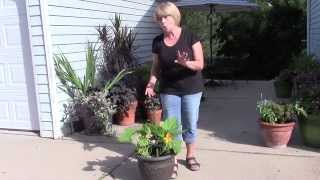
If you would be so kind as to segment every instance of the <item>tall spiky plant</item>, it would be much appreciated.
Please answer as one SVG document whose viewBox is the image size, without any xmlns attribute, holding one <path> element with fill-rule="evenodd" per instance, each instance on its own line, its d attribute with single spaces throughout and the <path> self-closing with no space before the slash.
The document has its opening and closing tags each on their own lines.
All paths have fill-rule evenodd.
<svg viewBox="0 0 320 180">
<path fill-rule="evenodd" d="M 136 59 L 133 54 L 136 49 L 134 46 L 134 42 L 137 35 L 128 27 L 122 24 L 122 20 L 119 14 L 115 14 L 115 18 L 111 21 L 112 25 L 111 28 L 105 25 L 97 28 L 99 35 L 99 39 L 102 43 L 103 51 L 103 61 L 100 65 L 99 73 L 99 77 L 101 77 L 100 81 L 104 84 L 106 80 L 113 78 L 117 74 L 123 69 L 133 68 L 136 64 Z"/>
<path fill-rule="evenodd" d="M 86 55 L 86 67 L 85 74 L 82 79 L 78 76 L 76 72 L 72 67 L 70 63 L 70 62 L 65 55 L 61 52 L 58 54 L 54 55 L 55 69 L 57 75 L 62 85 L 58 87 L 67 94 L 72 98 L 73 98 L 77 95 L 83 96 L 87 96 L 91 90 L 95 83 L 96 63 L 97 58 L 97 54 L 93 45 L 89 43 L 88 44 Z"/>
<path fill-rule="evenodd" d="M 78 95 L 84 97 L 89 95 L 95 85 L 96 63 L 98 57 L 96 49 L 92 44 L 88 43 L 87 51 L 86 56 L 86 67 L 85 74 L 82 79 L 77 75 L 75 70 L 71 66 L 70 62 L 64 54 L 60 52 L 60 54 L 54 56 L 55 66 L 55 70 L 58 77 L 62 85 L 58 87 L 72 98 Z M 130 71 L 125 70 L 127 69 L 122 69 L 115 77 L 107 81 L 106 82 L 103 89 L 104 93 L 108 93 L 112 87 L 127 75 L 133 73 Z"/>
</svg>

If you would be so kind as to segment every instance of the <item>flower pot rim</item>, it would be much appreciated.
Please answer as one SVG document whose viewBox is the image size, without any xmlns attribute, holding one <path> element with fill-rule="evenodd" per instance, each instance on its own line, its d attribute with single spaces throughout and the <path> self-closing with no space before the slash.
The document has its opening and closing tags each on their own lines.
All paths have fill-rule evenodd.
<svg viewBox="0 0 320 180">
<path fill-rule="evenodd" d="M 272 124 L 272 123 L 265 122 L 260 119 L 259 118 L 258 122 L 263 125 L 270 126 L 282 127 L 285 126 L 292 126 L 296 124 L 297 123 L 293 120 L 289 121 L 291 122 L 279 124 L 279 123 Z"/>
<path fill-rule="evenodd" d="M 145 157 L 135 154 L 137 155 L 135 155 L 137 159 L 148 161 L 156 161 L 169 159 L 175 156 L 174 154 L 167 155 L 158 157 L 153 156 L 149 157 Z"/>
<path fill-rule="evenodd" d="M 157 112 L 162 111 L 162 108 L 157 109 L 153 110 L 150 110 L 146 108 L 148 112 Z"/>
</svg>

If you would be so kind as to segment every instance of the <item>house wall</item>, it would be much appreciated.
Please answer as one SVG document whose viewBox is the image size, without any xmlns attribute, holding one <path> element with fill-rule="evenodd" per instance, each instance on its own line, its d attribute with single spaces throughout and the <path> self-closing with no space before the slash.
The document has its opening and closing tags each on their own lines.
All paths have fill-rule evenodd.
<svg viewBox="0 0 320 180">
<path fill-rule="evenodd" d="M 317 56 L 317 59 L 320 59 L 320 1 L 318 0 L 309 0 L 308 9 L 308 47 L 309 53 Z"/>
<path fill-rule="evenodd" d="M 35 79 L 35 83 L 37 94 L 39 109 L 39 115 L 40 135 L 43 137 L 53 137 L 53 129 L 52 114 L 50 100 L 49 85 L 48 81 L 47 66 L 46 57 L 44 51 L 45 47 L 44 44 L 45 44 L 43 36 L 44 35 L 43 31 L 43 27 L 40 4 L 40 0 L 28 0 L 26 4 L 29 18 L 29 23 L 32 55 L 34 66 Z"/>
<path fill-rule="evenodd" d="M 39 90 L 39 99 L 41 116 L 40 120 L 42 124 L 46 124 L 46 128 L 42 136 L 58 138 L 64 135 L 60 131 L 62 124 L 61 120 L 63 116 L 63 105 L 66 101 L 68 97 L 57 88 L 57 78 L 55 75 L 52 56 L 61 50 L 69 60 L 79 75 L 83 75 L 85 66 L 85 55 L 87 42 L 97 42 L 98 35 L 96 28 L 100 25 L 111 25 L 110 19 L 114 18 L 115 13 L 121 14 L 124 24 L 133 29 L 137 34 L 136 42 L 135 43 L 138 48 L 136 54 L 140 63 L 151 60 L 151 48 L 152 40 L 160 31 L 156 24 L 152 22 L 152 13 L 155 6 L 153 0 L 52 0 L 48 1 L 44 0 L 29 0 L 30 18 L 31 25 L 32 43 L 33 52 L 36 64 L 37 87 Z"/>
</svg>

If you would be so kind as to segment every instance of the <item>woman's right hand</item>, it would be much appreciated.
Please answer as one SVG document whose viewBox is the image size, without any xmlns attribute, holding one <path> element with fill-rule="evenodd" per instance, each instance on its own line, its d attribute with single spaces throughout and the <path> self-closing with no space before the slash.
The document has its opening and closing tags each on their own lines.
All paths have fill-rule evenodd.
<svg viewBox="0 0 320 180">
<path fill-rule="evenodd" d="M 146 87 L 145 94 L 146 96 L 150 97 L 155 96 L 155 92 L 154 89 L 155 85 L 156 84 L 152 83 L 149 82 Z"/>
</svg>

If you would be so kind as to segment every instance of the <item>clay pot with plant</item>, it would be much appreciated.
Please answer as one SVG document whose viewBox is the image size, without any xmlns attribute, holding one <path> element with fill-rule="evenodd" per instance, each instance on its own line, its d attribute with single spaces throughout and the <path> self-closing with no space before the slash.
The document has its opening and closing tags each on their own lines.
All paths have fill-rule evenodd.
<svg viewBox="0 0 320 180">
<path fill-rule="evenodd" d="M 257 109 L 260 117 L 259 122 L 262 132 L 263 137 L 267 146 L 274 148 L 282 148 L 286 147 L 291 137 L 292 132 L 295 126 L 295 121 L 294 117 L 297 115 L 306 115 L 306 113 L 302 107 L 297 103 L 278 103 L 271 100 L 265 100 L 258 101 L 257 105 Z"/>
<path fill-rule="evenodd" d="M 115 118 L 118 124 L 120 125 L 127 126 L 131 125 L 135 123 L 135 115 L 136 109 L 138 104 L 136 95 L 136 91 L 134 88 L 130 88 L 123 84 L 116 84 L 110 91 L 108 95 L 113 103 L 116 107 L 116 112 Z"/>
<path fill-rule="evenodd" d="M 160 99 L 161 98 L 157 95 L 150 97 L 146 97 L 144 101 L 144 105 L 146 112 L 148 121 L 158 124 L 160 124 L 162 117 L 162 109 Z"/>
<path fill-rule="evenodd" d="M 59 88 L 70 97 L 70 101 L 65 106 L 65 115 L 63 119 L 66 125 L 70 123 L 71 132 L 84 130 L 88 134 L 106 134 L 110 135 L 113 133 L 111 123 L 112 116 L 115 110 L 110 100 L 106 96 L 116 83 L 132 72 L 123 69 L 112 78 L 106 81 L 99 91 L 96 87 L 96 72 L 97 56 L 98 52 L 94 45 L 89 42 L 86 51 L 86 62 L 85 73 L 83 77 L 79 76 L 73 68 L 68 58 L 61 52 L 54 56 L 55 68 L 56 74 L 59 79 L 61 84 Z"/>
</svg>

